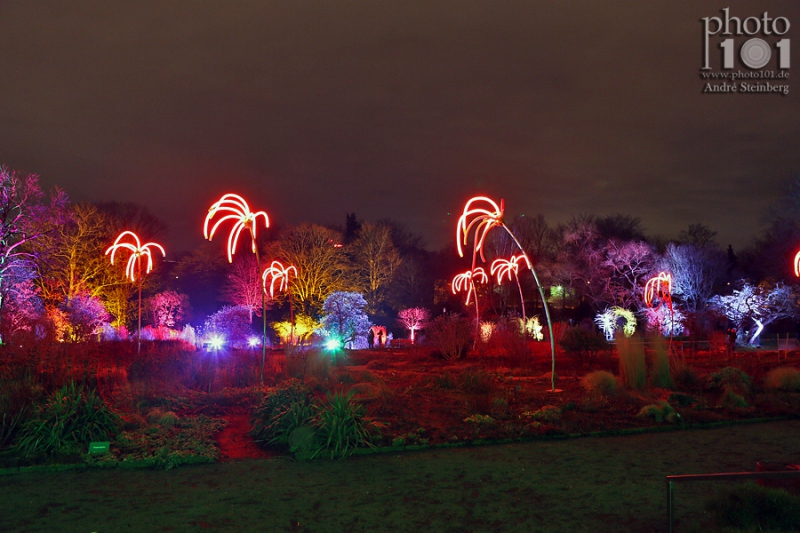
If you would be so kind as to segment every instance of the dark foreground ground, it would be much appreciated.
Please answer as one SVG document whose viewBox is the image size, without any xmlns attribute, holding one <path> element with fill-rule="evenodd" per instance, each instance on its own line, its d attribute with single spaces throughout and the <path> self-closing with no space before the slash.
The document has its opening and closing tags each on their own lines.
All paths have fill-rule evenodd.
<svg viewBox="0 0 800 533">
<path fill-rule="evenodd" d="M 757 461 L 800 462 L 800 420 L 742 425 L 706 430 L 678 431 L 627 436 L 551 441 L 353 457 L 342 461 L 297 462 L 286 458 L 239 461 L 155 471 L 100 470 L 18 474 L 0 477 L 0 531 L 7 532 L 353 532 L 639 532 L 666 531 L 665 475 L 755 470 Z M 710 531 L 702 505 L 720 484 L 703 482 L 677 486 L 678 531 Z"/>
</svg>

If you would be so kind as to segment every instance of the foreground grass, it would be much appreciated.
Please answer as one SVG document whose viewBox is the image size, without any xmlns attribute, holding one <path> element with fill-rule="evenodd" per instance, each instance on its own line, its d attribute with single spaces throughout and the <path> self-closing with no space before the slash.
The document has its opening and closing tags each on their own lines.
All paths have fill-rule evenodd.
<svg viewBox="0 0 800 533">
<path fill-rule="evenodd" d="M 735 426 L 715 429 L 477 447 L 431 450 L 413 453 L 356 457 L 341 461 L 295 462 L 284 458 L 187 467 L 169 471 L 99 470 L 19 474 L 0 477 L 0 531 L 31 532 L 186 532 L 197 531 L 237 532 L 373 532 L 377 531 L 472 532 L 639 532 L 666 531 L 665 476 L 671 474 L 755 470 L 757 461 L 799 462 L 800 420 Z M 697 483 L 677 487 L 678 531 L 707 531 L 703 504 L 718 484 Z"/>
</svg>

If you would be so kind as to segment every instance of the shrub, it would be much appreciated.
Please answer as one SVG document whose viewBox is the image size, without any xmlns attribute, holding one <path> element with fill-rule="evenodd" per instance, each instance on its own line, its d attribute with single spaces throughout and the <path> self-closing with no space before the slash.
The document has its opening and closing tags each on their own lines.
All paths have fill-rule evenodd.
<svg viewBox="0 0 800 533">
<path fill-rule="evenodd" d="M 724 392 L 729 391 L 740 396 L 745 396 L 750 393 L 751 379 L 743 370 L 733 367 L 724 367 L 718 371 L 708 375 L 706 385 L 711 390 L 720 390 Z"/>
<path fill-rule="evenodd" d="M 680 416 L 668 402 L 659 402 L 658 403 L 645 406 L 639 412 L 636 416 L 643 418 L 653 418 L 658 423 L 664 422 L 673 423 L 677 422 L 680 418 Z"/>
<path fill-rule="evenodd" d="M 548 422 L 556 422 L 561 419 L 562 412 L 560 408 L 550 405 L 546 405 L 536 411 L 523 413 L 524 415 L 529 416 L 539 421 Z"/>
<path fill-rule="evenodd" d="M 672 372 L 672 378 L 674 386 L 680 390 L 689 391 L 693 391 L 699 389 L 701 385 L 701 382 L 695 370 L 685 362 L 679 362 L 674 368 Z"/>
<path fill-rule="evenodd" d="M 640 338 L 630 338 L 619 335 L 617 338 L 617 347 L 619 359 L 620 380 L 625 387 L 634 390 L 645 390 L 647 387 L 647 379 L 646 362 L 644 348 Z"/>
<path fill-rule="evenodd" d="M 344 394 L 338 393 L 328 394 L 325 404 L 318 408 L 315 423 L 317 445 L 311 457 L 326 455 L 332 459 L 343 458 L 353 453 L 356 448 L 363 446 L 372 446 L 372 439 L 379 435 L 380 425 L 366 416 L 366 410 L 364 406 L 353 400 L 353 393 Z"/>
<path fill-rule="evenodd" d="M 492 376 L 485 371 L 479 369 L 467 368 L 462 372 L 459 387 L 463 392 L 477 394 L 488 393 L 493 389 Z"/>
<path fill-rule="evenodd" d="M 771 530 L 796 531 L 800 520 L 800 497 L 792 495 L 784 490 L 763 487 L 753 483 L 744 483 L 722 489 L 706 505 L 707 510 L 713 514 L 719 526 L 737 528 L 750 531 L 767 531 Z"/>
<path fill-rule="evenodd" d="M 723 393 L 718 404 L 719 407 L 723 407 L 735 409 L 738 408 L 747 408 L 749 405 L 745 398 L 741 395 L 728 388 L 726 388 Z"/>
<path fill-rule="evenodd" d="M 257 442 L 268 445 L 288 446 L 291 433 L 300 427 L 310 424 L 314 414 L 311 391 L 307 385 L 297 379 L 290 379 L 275 388 L 273 392 L 262 400 L 255 410 L 251 419 L 251 434 Z"/>
<path fill-rule="evenodd" d="M 794 392 L 800 391 L 800 369 L 789 367 L 780 367 L 772 369 L 768 372 L 764 379 L 765 388 L 773 390 L 778 390 Z"/>
<path fill-rule="evenodd" d="M 15 447 L 22 455 L 30 457 L 41 455 L 70 454 L 79 452 L 93 441 L 107 441 L 117 432 L 120 421 L 119 416 L 109 409 L 92 388 L 88 390 L 72 381 L 50 395 L 43 405 L 38 405 L 30 420 L 23 425 Z"/>
<path fill-rule="evenodd" d="M 491 336 L 488 342 L 487 351 L 490 353 L 513 358 L 523 357 L 530 354 L 526 346 L 524 330 L 520 326 L 520 320 L 503 318 L 496 323 Z"/>
<path fill-rule="evenodd" d="M 693 396 L 685 394 L 679 393 L 671 393 L 668 399 L 668 402 L 677 404 L 678 406 L 685 407 L 689 407 L 697 403 L 697 399 Z"/>
<path fill-rule="evenodd" d="M 474 325 L 472 321 L 457 315 L 443 315 L 432 320 L 427 330 L 427 339 L 433 346 L 436 350 L 436 354 L 448 360 L 462 358 L 466 356 L 469 345 L 473 340 L 474 330 Z"/>
<path fill-rule="evenodd" d="M 613 396 L 617 394 L 619 390 L 619 381 L 612 373 L 605 371 L 596 371 L 585 375 L 581 380 L 582 386 L 588 393 L 605 396 Z"/>
<path fill-rule="evenodd" d="M 605 338 L 593 328 L 580 325 L 578 326 L 570 327 L 565 330 L 559 341 L 560 347 L 569 355 L 575 359 L 577 363 L 581 366 L 589 362 L 601 353 L 610 350 L 609 345 Z"/>
<path fill-rule="evenodd" d="M 457 388 L 457 383 L 449 373 L 446 372 L 442 374 L 432 377 L 432 381 L 434 386 L 441 389 L 449 390 Z"/>
</svg>

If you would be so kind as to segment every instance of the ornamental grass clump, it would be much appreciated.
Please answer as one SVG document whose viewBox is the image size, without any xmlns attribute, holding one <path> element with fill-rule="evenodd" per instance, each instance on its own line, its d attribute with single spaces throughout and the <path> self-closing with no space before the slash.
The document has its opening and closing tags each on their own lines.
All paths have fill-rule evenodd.
<svg viewBox="0 0 800 533">
<path fill-rule="evenodd" d="M 651 383 L 654 387 L 666 389 L 672 389 L 674 386 L 671 375 L 670 364 L 670 358 L 667 347 L 662 336 L 656 336 L 654 339 L 654 349 L 651 364 Z"/>
<path fill-rule="evenodd" d="M 671 423 L 679 422 L 680 416 L 668 402 L 659 402 L 657 403 L 648 405 L 642 408 L 637 415 L 639 418 L 653 418 L 658 423 L 666 422 Z"/>
<path fill-rule="evenodd" d="M 585 375 L 581 380 L 581 384 L 586 391 L 590 394 L 600 396 L 613 396 L 617 395 L 620 389 L 619 381 L 611 372 L 605 371 L 596 371 Z"/>
<path fill-rule="evenodd" d="M 630 338 L 622 335 L 618 335 L 616 341 L 619 360 L 620 380 L 625 387 L 629 389 L 642 391 L 647 389 L 647 373 L 645 353 L 643 344 L 640 338 Z"/>
<path fill-rule="evenodd" d="M 109 408 L 93 389 L 88 389 L 71 381 L 47 397 L 44 403 L 36 406 L 30 419 L 22 427 L 14 448 L 23 456 L 29 457 L 76 454 L 86 449 L 91 441 L 109 441 L 117 433 L 120 423 L 120 417 Z"/>
<path fill-rule="evenodd" d="M 326 456 L 332 459 L 340 459 L 351 455 L 357 448 L 365 446 L 372 447 L 372 441 L 380 435 L 380 424 L 368 417 L 364 405 L 355 402 L 352 391 L 346 394 L 339 392 L 329 393 L 324 404 L 318 407 L 314 425 L 316 432 L 316 446 L 311 457 Z"/>
<path fill-rule="evenodd" d="M 800 391 L 800 369 L 792 367 L 778 367 L 769 371 L 764 378 L 764 385 L 766 389 L 773 390 L 777 390 L 789 392 L 796 392 Z"/>
<path fill-rule="evenodd" d="M 257 442 L 266 445 L 275 445 L 281 447 L 289 446 L 289 441 L 293 432 L 301 427 L 310 425 L 315 413 L 311 391 L 306 384 L 296 379 L 289 379 L 274 389 L 272 393 L 264 398 L 255 410 L 251 419 L 251 434 Z"/>
</svg>

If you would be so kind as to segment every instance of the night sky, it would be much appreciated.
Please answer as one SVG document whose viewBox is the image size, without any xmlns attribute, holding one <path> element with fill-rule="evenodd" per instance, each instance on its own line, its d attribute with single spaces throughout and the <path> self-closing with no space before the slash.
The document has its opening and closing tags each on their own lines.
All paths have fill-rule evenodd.
<svg viewBox="0 0 800 533">
<path fill-rule="evenodd" d="M 160 2 L 0 2 L 0 164 L 40 175 L 44 187 L 61 186 L 73 201 L 129 201 L 142 203 L 171 226 L 167 253 L 189 249 L 202 241 L 202 221 L 209 206 L 227 191 L 245 195 L 253 209 L 266 210 L 276 225 L 308 222 L 343 224 L 348 211 L 365 220 L 392 218 L 423 237 L 432 250 L 453 240 L 455 223 L 465 200 L 478 193 L 506 199 L 507 215 L 543 213 L 551 225 L 583 213 L 639 216 L 647 234 L 674 237 L 691 223 L 702 222 L 718 232 L 718 242 L 738 248 L 752 241 L 766 206 L 777 198 L 788 179 L 800 174 L 800 4 L 796 0 L 765 2 L 688 2 L 442 1 L 169 1 Z M 792 64 L 789 94 L 702 94 L 702 17 L 721 16 L 720 9 L 732 4 L 731 16 L 784 16 L 791 22 Z M 721 36 L 712 37 L 712 64 L 719 72 Z M 777 70 L 775 56 L 765 70 Z"/>
</svg>

